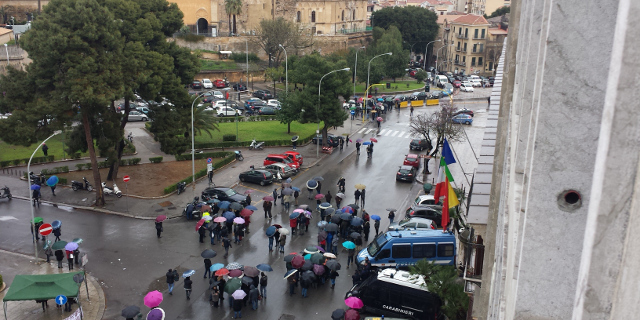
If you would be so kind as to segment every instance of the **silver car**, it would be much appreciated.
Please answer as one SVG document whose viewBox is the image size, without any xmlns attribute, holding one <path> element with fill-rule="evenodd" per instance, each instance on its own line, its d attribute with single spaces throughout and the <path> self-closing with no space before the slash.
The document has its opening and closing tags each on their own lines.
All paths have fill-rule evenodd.
<svg viewBox="0 0 640 320">
<path fill-rule="evenodd" d="M 388 229 L 389 231 L 410 230 L 424 230 L 437 229 L 437 224 L 432 220 L 424 218 L 414 217 L 408 217 L 404 219 L 397 222 L 391 223 Z"/>
<path fill-rule="evenodd" d="M 128 117 L 128 121 L 148 121 L 148 116 L 138 111 L 132 111 L 134 110 L 130 111 Z"/>
</svg>

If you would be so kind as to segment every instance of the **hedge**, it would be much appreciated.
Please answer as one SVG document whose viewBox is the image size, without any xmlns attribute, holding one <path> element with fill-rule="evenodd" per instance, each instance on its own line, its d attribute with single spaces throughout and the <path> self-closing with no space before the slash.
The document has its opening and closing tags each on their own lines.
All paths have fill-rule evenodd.
<svg viewBox="0 0 640 320">
<path fill-rule="evenodd" d="M 120 162 L 120 166 L 136 165 L 140 163 L 141 159 L 142 158 L 132 158 L 128 159 L 121 159 Z M 92 166 L 91 162 L 87 163 L 81 164 L 76 164 L 77 171 L 86 170 L 91 170 Z M 108 161 L 100 161 L 102 162 L 98 162 L 98 168 L 107 168 L 111 166 L 106 162 Z M 68 169 L 67 167 L 67 171 L 68 173 Z"/>
<path fill-rule="evenodd" d="M 163 159 L 163 157 L 161 156 L 157 157 L 153 157 L 149 158 L 149 161 L 152 163 L 161 163 Z"/>
<path fill-rule="evenodd" d="M 219 169 L 225 165 L 235 160 L 235 154 L 230 152 L 215 152 L 210 154 L 217 154 L 224 153 L 228 155 L 223 159 L 217 162 L 213 163 L 214 171 Z M 177 189 L 177 183 L 184 182 L 189 183 L 194 179 L 190 176 L 176 183 L 169 186 L 164 189 L 164 194 L 168 194 L 171 193 Z M 197 179 L 206 175 L 207 173 L 206 168 L 196 172 L 195 177 Z M 178 156 L 175 157 L 178 159 Z M 202 155 L 204 154 L 199 154 Z"/>
<path fill-rule="evenodd" d="M 197 153 L 196 153 L 194 157 L 195 159 L 216 158 L 224 158 L 228 156 L 233 155 L 235 158 L 235 154 L 230 152 L 225 152 L 220 151 L 220 152 Z M 192 158 L 190 152 L 189 154 L 175 155 L 177 161 L 182 161 L 191 160 Z"/>
<path fill-rule="evenodd" d="M 41 170 L 41 173 L 47 175 L 51 175 L 61 173 L 68 173 L 69 171 L 69 167 L 67 166 L 62 166 L 60 167 L 56 167 L 50 170 L 46 169 Z"/>
<path fill-rule="evenodd" d="M 226 141 L 236 141 L 237 139 L 236 135 L 234 134 L 227 134 L 223 135 L 223 142 Z"/>
<path fill-rule="evenodd" d="M 29 158 L 24 158 L 26 159 L 17 159 L 2 161 L 0 163 L 0 167 L 5 168 L 3 167 L 7 167 L 12 164 L 15 166 L 18 166 L 22 164 L 27 165 L 29 162 Z M 54 158 L 53 154 L 48 156 L 44 157 L 34 157 L 31 159 L 31 163 L 34 164 L 40 163 L 53 162 Z"/>
<path fill-rule="evenodd" d="M 251 141 L 229 141 L 225 142 L 205 142 L 195 143 L 195 148 L 198 149 L 229 148 L 230 147 L 248 147 L 251 143 Z M 291 140 L 287 139 L 288 140 L 273 140 L 265 141 L 264 146 L 282 146 L 291 145 Z M 315 135 L 315 132 L 307 137 L 303 138 L 298 138 L 300 139 L 296 142 L 300 145 L 304 144 L 312 140 Z M 198 155 L 196 153 L 196 160 L 197 158 Z"/>
</svg>

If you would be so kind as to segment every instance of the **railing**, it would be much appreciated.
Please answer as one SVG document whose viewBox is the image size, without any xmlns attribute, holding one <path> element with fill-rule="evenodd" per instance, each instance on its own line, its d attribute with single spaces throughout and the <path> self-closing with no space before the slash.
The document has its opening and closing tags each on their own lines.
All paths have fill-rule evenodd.
<svg viewBox="0 0 640 320">
<path fill-rule="evenodd" d="M 462 39 L 468 39 L 468 36 L 463 34 L 456 34 L 457 38 Z"/>
<path fill-rule="evenodd" d="M 475 36 L 471 39 L 476 40 L 481 40 L 487 38 L 485 37 L 475 37 Z"/>
<path fill-rule="evenodd" d="M 478 50 L 474 50 L 470 53 L 483 53 L 484 51 L 484 49 L 476 49 Z"/>
<path fill-rule="evenodd" d="M 454 61 L 454 64 L 457 65 L 462 66 L 466 66 L 466 63 L 464 62 L 458 61 Z"/>
<path fill-rule="evenodd" d="M 372 27 L 368 27 L 364 28 L 357 28 L 345 29 L 341 29 L 337 32 L 343 34 L 354 33 L 372 31 Z"/>
</svg>

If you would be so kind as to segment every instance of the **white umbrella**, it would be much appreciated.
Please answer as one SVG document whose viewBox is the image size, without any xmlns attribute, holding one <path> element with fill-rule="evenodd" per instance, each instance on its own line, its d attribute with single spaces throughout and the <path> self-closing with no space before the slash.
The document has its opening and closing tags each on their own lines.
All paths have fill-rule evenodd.
<svg viewBox="0 0 640 320">
<path fill-rule="evenodd" d="M 278 229 L 278 232 L 282 235 L 288 235 L 290 233 L 288 229 L 283 228 L 279 228 L 281 229 Z"/>
</svg>

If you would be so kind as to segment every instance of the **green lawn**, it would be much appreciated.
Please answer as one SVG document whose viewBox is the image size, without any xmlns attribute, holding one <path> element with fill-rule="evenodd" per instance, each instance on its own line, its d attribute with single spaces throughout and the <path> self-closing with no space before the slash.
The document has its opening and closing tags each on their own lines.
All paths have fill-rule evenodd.
<svg viewBox="0 0 640 320">
<path fill-rule="evenodd" d="M 406 91 L 420 89 L 424 88 L 424 83 L 418 83 L 415 79 L 408 80 L 398 80 L 394 82 L 390 80 L 391 88 L 386 90 L 386 81 L 381 84 L 383 85 L 377 85 L 370 88 L 370 92 L 374 93 L 375 88 L 377 88 L 379 94 L 383 94 L 387 92 L 391 92 Z M 364 83 L 356 84 L 356 91 L 359 95 L 363 95 L 366 88 Z M 275 86 L 280 90 L 285 90 L 285 83 L 279 83 Z M 289 85 L 290 90 L 295 86 L 291 82 Z M 409 85 L 407 88 L 407 84 Z"/>
<path fill-rule="evenodd" d="M 233 61 L 227 61 L 209 60 L 201 59 L 201 70 L 203 71 L 226 70 L 234 70 L 238 69 L 238 68 L 237 64 Z"/>
<path fill-rule="evenodd" d="M 7 144 L 3 141 L 0 141 L 0 157 L 0 161 L 19 159 L 28 159 L 36 148 L 38 144 L 34 144 L 28 147 L 19 146 Z M 48 148 L 48 155 L 53 155 L 55 160 L 61 160 L 63 157 L 63 143 L 64 135 L 57 135 L 47 141 Z M 44 155 L 41 149 L 34 155 L 37 157 L 41 157 Z M 65 153 L 66 157 L 70 158 L 69 154 Z M 84 157 L 86 154 L 83 154 Z"/>
<path fill-rule="evenodd" d="M 238 122 L 238 141 L 250 141 L 255 138 L 258 141 L 283 140 L 289 139 L 293 136 L 297 135 L 301 137 L 306 137 L 315 133 L 317 127 L 317 123 L 311 123 L 301 124 L 297 122 L 291 123 L 291 133 L 287 133 L 287 125 L 279 123 L 278 121 L 261 121 L 257 122 Z M 216 131 L 212 132 L 213 139 L 209 135 L 203 132 L 202 135 L 196 135 L 196 142 L 222 142 L 223 135 L 228 134 L 236 134 L 236 122 L 229 122 L 225 123 L 219 123 L 220 132 Z"/>
</svg>

